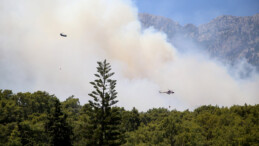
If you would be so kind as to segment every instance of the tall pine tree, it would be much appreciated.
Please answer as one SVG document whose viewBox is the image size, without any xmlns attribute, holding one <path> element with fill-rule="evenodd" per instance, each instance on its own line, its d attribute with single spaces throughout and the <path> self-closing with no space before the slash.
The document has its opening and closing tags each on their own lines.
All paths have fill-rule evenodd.
<svg viewBox="0 0 259 146">
<path fill-rule="evenodd" d="M 62 112 L 61 109 L 61 105 L 59 100 L 57 99 L 56 98 L 54 111 L 50 112 L 52 113 L 48 115 L 48 120 L 45 126 L 45 130 L 48 134 L 50 140 L 50 144 L 56 146 L 68 146 L 72 145 L 71 138 L 72 134 L 73 136 L 72 127 L 67 123 L 66 118 L 67 120 L 67 115 Z"/>
<path fill-rule="evenodd" d="M 93 85 L 93 86 L 95 90 L 91 93 L 89 94 L 93 99 L 94 100 L 89 100 L 90 110 L 90 123 L 91 127 L 89 133 L 93 133 L 88 138 L 89 143 L 87 144 L 92 145 L 120 145 L 121 134 L 120 131 L 119 126 L 121 122 L 121 117 L 119 112 L 120 111 L 115 108 L 111 106 L 113 106 L 119 101 L 115 100 L 117 96 L 117 93 L 115 89 L 116 84 L 116 80 L 113 80 L 109 78 L 115 73 L 110 73 L 111 69 L 111 68 L 110 64 L 106 62 L 106 60 L 102 61 L 104 62 L 97 62 L 98 64 L 97 70 L 97 74 L 93 74 L 98 78 L 92 82 L 89 83 Z"/>
</svg>

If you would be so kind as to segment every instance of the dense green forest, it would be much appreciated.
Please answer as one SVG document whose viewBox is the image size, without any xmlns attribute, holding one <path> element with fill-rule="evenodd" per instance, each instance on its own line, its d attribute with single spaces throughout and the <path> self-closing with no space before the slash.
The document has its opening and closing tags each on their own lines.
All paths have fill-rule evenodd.
<svg viewBox="0 0 259 146">
<path fill-rule="evenodd" d="M 7 145 L 71 145 L 141 145 L 211 145 L 259 145 L 259 105 L 234 105 L 231 107 L 222 107 L 207 105 L 202 106 L 192 111 L 187 110 L 183 111 L 171 110 L 164 108 L 155 108 L 151 109 L 146 112 L 140 112 L 135 108 L 129 111 L 121 107 L 116 107 L 117 102 L 116 81 L 109 78 L 113 75 L 110 67 L 109 63 L 105 62 L 98 62 L 96 80 L 90 83 L 94 89 L 89 95 L 92 100 L 83 105 L 80 105 L 79 99 L 72 96 L 61 102 L 55 95 L 51 95 L 47 92 L 39 91 L 32 93 L 14 93 L 10 90 L 0 90 L 0 145 L 6 146 Z"/>
<path fill-rule="evenodd" d="M 120 111 L 118 115 L 121 119 L 119 126 L 122 133 L 122 144 L 127 145 L 211 145 L 259 145 L 259 104 L 253 106 L 249 105 L 239 106 L 236 105 L 229 108 L 225 107 L 210 106 L 202 106 L 192 111 L 187 110 L 182 112 L 174 110 L 170 110 L 163 108 L 150 109 L 146 112 L 139 112 L 134 107 L 130 112 L 121 107 L 112 107 Z M 49 120 L 49 116 L 55 109 L 55 105 L 58 100 L 54 95 L 50 95 L 46 92 L 39 91 L 32 93 L 20 93 L 14 94 L 9 90 L 0 90 L 0 145 L 47 145 L 50 141 L 49 132 L 44 129 Z M 67 126 L 72 128 L 70 137 L 72 145 L 85 145 L 88 133 L 89 108 L 89 104 L 80 105 L 79 100 L 73 97 L 69 97 L 65 101 L 61 102 L 61 111 L 66 117 Z"/>
</svg>

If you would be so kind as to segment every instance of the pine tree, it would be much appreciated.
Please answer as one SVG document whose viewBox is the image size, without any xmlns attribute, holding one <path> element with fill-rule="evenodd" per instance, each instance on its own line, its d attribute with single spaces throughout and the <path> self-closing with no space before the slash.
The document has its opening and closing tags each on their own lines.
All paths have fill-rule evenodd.
<svg viewBox="0 0 259 146">
<path fill-rule="evenodd" d="M 140 119 L 138 111 L 134 106 L 133 109 L 132 109 L 129 121 L 130 123 L 130 131 L 134 131 L 137 130 L 140 125 Z"/>
<path fill-rule="evenodd" d="M 68 146 L 72 145 L 70 136 L 73 135 L 72 129 L 70 125 L 67 123 L 66 118 L 67 120 L 67 115 L 62 113 L 61 109 L 61 105 L 58 99 L 55 102 L 55 107 L 54 112 L 53 112 L 49 115 L 48 116 L 48 121 L 45 126 L 45 129 L 49 136 L 50 142 L 51 145 L 58 146 Z"/>
<path fill-rule="evenodd" d="M 102 61 L 104 62 L 97 62 L 98 64 L 97 70 L 98 74 L 94 74 L 97 78 L 94 82 L 90 82 L 93 86 L 95 90 L 96 91 L 91 91 L 93 92 L 89 94 L 93 99 L 93 101 L 89 99 L 89 104 L 92 111 L 90 114 L 91 119 L 90 117 L 91 122 L 90 122 L 92 130 L 89 131 L 94 134 L 90 137 L 88 139 L 93 142 L 93 139 L 95 139 L 95 143 L 91 143 L 93 146 L 93 144 L 98 145 L 119 145 L 120 143 L 120 139 L 121 135 L 118 124 L 119 125 L 121 121 L 121 118 L 119 112 L 120 111 L 115 108 L 111 108 L 119 101 L 115 100 L 117 96 L 117 93 L 115 89 L 116 84 L 116 80 L 113 80 L 109 78 L 115 73 L 110 73 L 111 69 L 111 68 L 110 64 L 106 62 L 106 60 Z"/>
</svg>

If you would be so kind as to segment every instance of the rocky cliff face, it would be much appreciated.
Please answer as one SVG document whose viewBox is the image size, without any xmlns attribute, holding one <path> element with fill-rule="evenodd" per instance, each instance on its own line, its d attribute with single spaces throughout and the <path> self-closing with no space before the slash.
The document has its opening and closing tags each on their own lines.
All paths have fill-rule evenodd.
<svg viewBox="0 0 259 146">
<path fill-rule="evenodd" d="M 153 26 L 154 28 L 167 34 L 169 41 L 179 49 L 185 49 L 184 40 L 195 42 L 195 44 L 206 50 L 212 56 L 221 58 L 225 62 L 234 63 L 241 59 L 245 58 L 250 63 L 255 66 L 259 69 L 259 14 L 252 16 L 241 17 L 231 16 L 220 16 L 214 19 L 209 23 L 198 26 L 192 24 L 188 24 L 183 26 L 172 20 L 164 17 L 147 14 L 139 14 L 139 19 L 144 27 L 148 27 Z"/>
</svg>

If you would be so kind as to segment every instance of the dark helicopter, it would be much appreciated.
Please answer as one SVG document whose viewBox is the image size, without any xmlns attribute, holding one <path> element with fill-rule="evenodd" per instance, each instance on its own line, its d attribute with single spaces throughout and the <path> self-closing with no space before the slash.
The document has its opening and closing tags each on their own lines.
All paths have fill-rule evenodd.
<svg viewBox="0 0 259 146">
<path fill-rule="evenodd" d="M 60 36 L 64 37 L 68 37 L 67 36 L 66 34 L 60 33 Z"/>
<path fill-rule="evenodd" d="M 175 93 L 171 90 L 167 90 L 169 91 L 159 91 L 159 93 L 165 93 L 169 95 L 172 94 L 173 94 Z"/>
</svg>

